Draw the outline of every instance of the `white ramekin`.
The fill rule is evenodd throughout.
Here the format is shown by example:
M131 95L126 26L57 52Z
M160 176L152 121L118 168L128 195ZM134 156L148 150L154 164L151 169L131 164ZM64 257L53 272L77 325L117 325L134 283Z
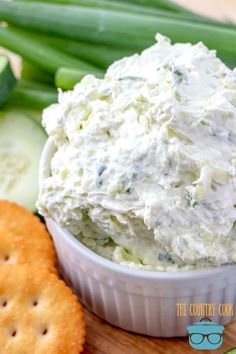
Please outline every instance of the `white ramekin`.
M188 309L191 304L208 303L217 305L223 303L236 305L236 265L224 266L208 269L180 272L163 272L145 271L127 268L106 259L96 254L84 245L66 230L50 219L46 219L46 223L54 241L62 274L67 282L74 290L83 304L100 317L117 326L130 331L151 336L166 337L185 336L187 332L186 327L202 318L200 317L176 316L176 303L185 303ZM40 167L40 182L50 174L50 160L56 150L50 138L43 151ZM222 317L215 315L212 320L224 325L236 318L236 317Z

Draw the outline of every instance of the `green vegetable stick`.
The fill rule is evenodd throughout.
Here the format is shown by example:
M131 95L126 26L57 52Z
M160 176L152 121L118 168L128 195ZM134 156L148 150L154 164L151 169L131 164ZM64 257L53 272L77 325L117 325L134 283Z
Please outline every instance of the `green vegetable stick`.
M48 45L42 43L24 34L17 33L13 31L9 28L0 27L0 45L15 52L19 54L24 58L28 60L41 68L47 72L53 74L55 73L58 67L65 66L87 70L92 72L97 69L95 66L73 57L55 48L53 48Z
M105 69L112 63L116 60L132 54L134 54L135 50L121 49L115 48L111 46L90 43L80 42L74 40L70 40L63 38L52 36L39 34L31 31L32 32L27 31L15 26L9 26L12 33L20 34L22 36L34 39L38 41L51 47L53 47L70 55L91 63L101 68ZM45 82L51 82L51 76L46 73L37 67L31 64L24 60L23 63L22 77L27 79L31 79L35 76L37 80Z
M54 79L53 75L49 74L37 66L31 63L24 59L23 58L22 65L21 78L28 80L36 80L36 81L53 85L54 81Z
M218 27L213 25L203 24L179 20L141 15L134 15L121 13L105 10L98 10L94 8L86 8L77 6L61 5L57 5L45 3L32 3L20 1L16 2L7 2L3 1L0 8L0 16L2 19L23 27L39 31L63 36L69 38L97 43L109 44L114 46L138 49L150 46L154 41L154 35L159 32L170 37L173 42L188 42L195 43L201 40L210 48L225 51L231 52L233 56L231 59L236 61L236 31L232 29Z
M55 78L55 83L57 87L64 89L73 89L73 87L86 75L91 73L85 70L80 70L63 67L57 70ZM96 73L93 74L96 76L102 79L103 75L100 71Z
M54 91L42 89L28 88L16 87L12 92L5 104L6 107L18 107L32 109L36 110L40 110L45 108L49 105L53 103L57 102L57 93L55 89Z
M144 14L153 16L155 15L159 16L183 19L188 19L190 18L194 20L209 21L213 21L179 7L173 4L174 5L165 4L164 9L161 3L161 7L152 7L146 6L146 3L141 4L137 4L129 2L123 1L125 2L120 1L100 0L40 0L40 2L52 3L57 4L66 4L83 6L90 7L94 7L98 9L103 9L117 11L134 14ZM34 1L38 2L38 0L24 0L30 2ZM178 11L175 10L178 8Z
M105 69L115 61L124 57L129 56L135 53L135 50L113 48L112 46L99 44L80 42L63 38L42 36L42 41L56 48L60 48L67 53L74 56L86 61L103 69Z
M12 71L9 59L5 56L1 55L0 58L0 106L2 106L5 101L10 94L14 87L16 83L16 79Z

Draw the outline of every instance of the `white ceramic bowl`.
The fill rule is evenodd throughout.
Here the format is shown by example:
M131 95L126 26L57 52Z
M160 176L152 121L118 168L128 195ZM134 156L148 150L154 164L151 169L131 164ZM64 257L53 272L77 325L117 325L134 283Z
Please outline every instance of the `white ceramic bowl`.
M152 336L164 337L185 336L187 332L186 328L192 323L198 321L202 317L176 317L176 303L184 303L188 308L191 304L202 303L209 303L213 304L228 303L232 304L236 307L236 265L224 266L208 269L180 272L159 272L138 270L125 267L104 258L96 254L84 245L66 230L50 219L46 219L46 223L54 241L62 273L65 279L74 290L83 304L89 309L99 316L112 324L127 330ZM50 175L50 161L55 151L54 145L49 138L43 151L40 169L40 182ZM224 325L236 317L221 317L217 315L211 319Z

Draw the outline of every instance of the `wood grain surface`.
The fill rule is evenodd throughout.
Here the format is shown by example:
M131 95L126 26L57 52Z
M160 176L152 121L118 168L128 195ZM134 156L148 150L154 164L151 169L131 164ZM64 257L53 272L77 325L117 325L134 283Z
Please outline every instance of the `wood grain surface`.
M155 338L133 334L110 325L89 312L85 309L87 329L87 340L83 354L192 354L203 353L222 354L229 349L236 346L236 321L226 327L223 344L219 350L209 351L197 351L190 348L187 338L175 338L171 339Z
M119 329L98 318L86 310L87 336L86 346L83 354L190 354L203 353L222 354L229 349L236 346L236 321L226 327L224 339L222 347L218 350L210 351L197 351L190 348L187 338L176 338L170 339L154 338L133 334ZM214 17L225 21L236 22L236 0L176 0L176 2L202 14Z

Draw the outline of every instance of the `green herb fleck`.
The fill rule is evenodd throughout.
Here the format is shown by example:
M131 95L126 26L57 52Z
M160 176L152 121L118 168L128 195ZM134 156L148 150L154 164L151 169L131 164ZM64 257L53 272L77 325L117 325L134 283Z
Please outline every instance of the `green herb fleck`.
M174 262L170 255L165 251L164 251L160 253L159 253L158 257L159 261L166 262L174 263Z
M197 206L198 203L196 202L198 201L192 200L191 205L193 209L196 205Z
M142 77L132 76L125 76L127 77L123 77L119 78L119 81L127 80L136 81L146 81L146 78Z
M193 208L198 204L196 200L192 198L192 197L189 191L187 189L187 196L186 196L188 204L191 208Z
M110 241L111 240L110 237L102 237L104 238L100 238L96 239L96 244L99 246L106 246Z
M171 71L171 66L169 64L165 64L163 67L164 69L169 71L170 69Z
M106 169L107 167L104 165L99 165L97 168L97 172L98 176L101 176Z
M200 124L204 125L202 126L207 126L208 124L207 120L203 118L201 119L200 120Z
M180 102L181 100L181 96L180 95L176 90L175 92L175 96L176 100Z
M98 186L102 186L103 182L101 179L97 179L96 182L97 187Z
M130 187L126 189L125 192L129 194L133 193L132 192L132 188Z
M181 84L184 78L184 73L177 69L175 70L173 71L175 72L173 72L175 76L177 84Z

